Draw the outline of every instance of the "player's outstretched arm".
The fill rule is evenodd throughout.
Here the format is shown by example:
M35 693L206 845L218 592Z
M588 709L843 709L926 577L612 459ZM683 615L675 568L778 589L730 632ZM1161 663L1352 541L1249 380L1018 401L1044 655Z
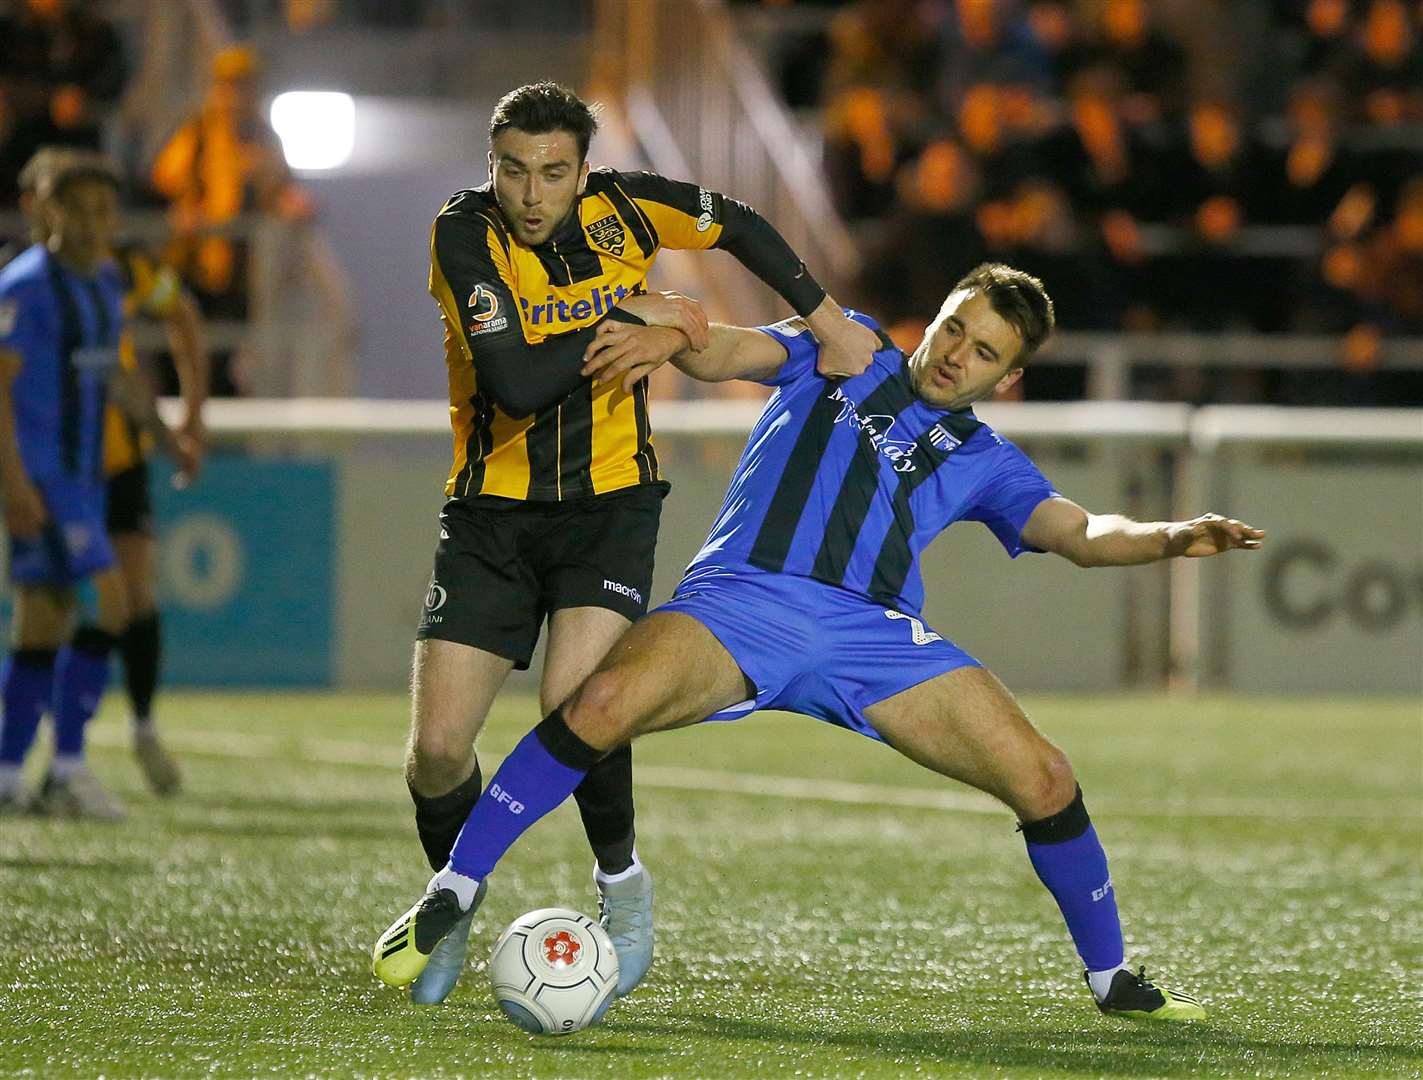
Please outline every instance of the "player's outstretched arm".
M759 331L720 324L710 327L699 302L673 292L638 294L620 302L618 309L645 322L645 327L609 322L599 325L594 341L585 354L584 374L604 382L622 377L624 390L669 359L683 372L700 381L713 382L741 379L764 381L775 375L787 360L786 350L777 340Z
M1263 544L1265 532L1237 520L1210 513L1184 522L1137 522L1123 516L1092 514L1066 498L1052 497L1038 504L1021 531L1023 540L1034 547L1063 556L1081 567L1137 565L1175 557L1204 557L1236 549L1257 551Z
M673 365L699 381L714 382L742 379L761 382L771 379L788 360L787 349L774 337L755 329L712 323L709 330L707 348L703 350L685 349L672 358Z
M715 324L710 325L705 349L692 349L684 332L662 325L639 327L618 323L606 322L599 326L594 343L589 347L584 372L601 382L621 378L625 390L669 358L683 372L700 381L716 382L742 378L760 381L771 378L786 361L786 352L783 346L767 335L751 329Z

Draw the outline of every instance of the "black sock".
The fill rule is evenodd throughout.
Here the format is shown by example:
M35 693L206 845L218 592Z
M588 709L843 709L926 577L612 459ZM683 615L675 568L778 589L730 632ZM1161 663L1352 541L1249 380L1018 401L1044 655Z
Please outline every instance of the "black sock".
M135 718L145 722L151 715L152 703L157 687L161 654L161 638L159 616L156 611L133 619L119 639L119 648L122 658L126 687Z
M609 875L628 869L631 865L634 845L634 809L632 785L632 756L630 743L611 752L591 768L573 794L578 807L589 842L602 872Z
M482 775L477 759L471 776L450 791L442 795L429 797L420 795L410 786L410 791L415 807L415 821L420 840L432 869L438 871L446 865L457 837L482 791Z

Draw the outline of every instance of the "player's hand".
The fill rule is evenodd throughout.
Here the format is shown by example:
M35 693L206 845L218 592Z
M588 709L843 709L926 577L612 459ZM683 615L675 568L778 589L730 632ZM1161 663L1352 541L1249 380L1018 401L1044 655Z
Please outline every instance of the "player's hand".
M820 347L817 362L817 372L827 378L848 378L863 373L871 364L874 352L883 347L878 335L871 329L848 318L828 295L806 321Z
M639 294L627 297L618 303L618 307L640 318L649 326L667 327L681 331L686 337L692 349L699 352L707 348L709 340L709 324L704 310L698 301L678 293L666 292Z
M586 349L582 375L594 377L595 382L604 383L621 378L622 389L628 393L641 380L676 354L688 348L688 339L681 330L660 326L641 327L606 320L598 326L594 340Z
M49 519L47 508L37 488L27 479L19 479L7 485L4 491L4 518L7 530L14 539L32 539L40 535Z
M1228 519L1216 514L1207 514L1174 526L1169 542L1170 556L1203 557L1219 554L1233 549L1252 550L1261 549L1265 532L1234 519Z
M171 482L174 490L185 490L197 477L201 468L206 445L188 433L185 426L174 433L171 449L176 467Z
M190 467L182 471L187 473L185 483L195 478L200 470L208 448L208 433L200 411L190 408L176 433L181 455L190 462Z

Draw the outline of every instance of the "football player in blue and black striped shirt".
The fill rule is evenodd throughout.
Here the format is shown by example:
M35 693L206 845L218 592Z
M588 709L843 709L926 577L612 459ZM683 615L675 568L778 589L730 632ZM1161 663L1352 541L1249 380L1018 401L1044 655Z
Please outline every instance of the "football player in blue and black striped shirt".
M10 575L16 587L14 647L0 676L3 722L0 732L0 804L14 810L23 801L18 772L43 712L53 710L56 754L45 782L44 800L85 816L116 820L122 808L100 788L85 765L83 731L107 683L109 650L128 620L121 593L114 585L113 554L104 524L103 418L123 324L123 287L108 255L118 204L117 179L97 166L76 165L55 170L48 204L51 244L35 244L0 271L0 476L10 548ZM102 609L98 629L70 637L76 587L87 579L98 579Z
M1128 969L1108 864L1066 755L1034 728L1007 690L971 656L923 623L919 554L939 532L958 521L984 522L1010 554L1051 551L1083 566L1127 565L1261 547L1262 531L1215 515L1177 522L1138 523L1116 515L1094 515L1059 494L1026 456L973 415L972 405L1020 379L1024 365L1053 330L1052 304L1039 280L1001 264L986 264L959 280L912 357L886 341L865 373L839 381L816 372L817 343L799 319L758 330L713 326L707 350L675 358L680 367L701 380L750 378L777 388L753 430L711 533L670 602L635 624L581 688L521 742L494 775L426 896L382 937L377 954L408 941L424 953L458 914L458 892L475 888L527 826L563 801L593 763L640 734L767 708L806 713L889 744L920 764L1000 798L1018 816L1032 865L1059 905L1099 1007L1107 1014L1174 1020L1202 1019L1206 1012L1192 996L1159 988ZM632 335L663 335L673 349L677 334L664 328L601 329L595 346L616 350Z
M107 685L110 651L129 621L128 605L105 523L104 417L111 400L161 440L168 436L149 394L118 365L124 322L124 286L110 256L119 207L117 173L98 155L68 153L45 171L37 193L45 241L34 243L0 270L0 487L10 548L9 574L15 586L13 646L0 671L0 815L33 808L52 815L117 820L124 810L102 787L84 762L84 731ZM53 715L56 751L38 799L30 799L21 786L21 768L44 712ZM79 584L93 583L98 607L95 625L73 629Z

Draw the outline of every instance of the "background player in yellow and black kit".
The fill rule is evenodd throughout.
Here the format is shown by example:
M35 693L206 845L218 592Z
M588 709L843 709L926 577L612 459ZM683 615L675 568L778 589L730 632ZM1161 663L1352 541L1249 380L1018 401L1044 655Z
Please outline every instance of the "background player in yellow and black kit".
M133 715L133 745L136 759L150 787L161 796L175 792L181 783L178 767L159 739L152 718L152 704L158 682L161 652L160 622L156 597L156 551L147 461L155 439L112 402L105 413L103 461L107 482L107 528L128 603L129 625L117 641ZM154 259L140 244L118 244L112 253L124 290L124 329L119 346L119 365L126 371L139 374L140 366L130 327L136 318L149 317L164 322L186 415L172 442L182 478L190 479L198 467L206 440L201 418L210 380L201 313L172 268ZM20 207L28 223L32 243L47 239L39 201L45 176L66 163L85 158L84 152L65 147L42 147L19 174Z
M104 466L108 484L107 527L128 597L131 621L119 644L133 720L133 750L147 781L156 794L167 795L176 792L182 782L177 764L158 738L152 708L160 674L161 630L156 591L157 544L154 530L147 458L153 441L116 407L110 405L105 420ZM121 245L114 254L125 288L125 313L128 321L144 316L164 322L186 416L174 434L180 478L185 484L197 472L206 440L201 416L209 385L209 366L204 341L202 315L171 267L156 261L139 245ZM140 367L130 330L120 343L120 364L137 373Z
M600 354L621 377L594 383L584 371L584 352L606 317L637 322L638 305L678 308L688 340L706 332L698 308L660 297L637 296L661 247L728 250L806 317L822 346L826 373L858 374L879 344L873 332L847 319L773 227L751 209L720 194L646 173L590 170L585 160L596 116L576 95L554 83L539 83L506 94L490 117L490 183L452 196L432 229L430 286L444 320L454 451L438 547L414 657L412 728L406 768L420 838L433 869L441 868L482 787L473 743L509 670L527 667L543 623L550 624L540 695L542 713L550 712L588 675L627 626L646 611L664 483L652 443L645 376L673 351ZM619 994L633 989L652 957L651 877L635 856L630 751L623 749L594 768L574 795L596 859L595 884L620 963ZM426 962L404 979L376 954L376 973L397 985L410 984L415 1002L442 1002L458 979L476 898L472 883L452 881L433 888L423 903L446 904L457 925Z

